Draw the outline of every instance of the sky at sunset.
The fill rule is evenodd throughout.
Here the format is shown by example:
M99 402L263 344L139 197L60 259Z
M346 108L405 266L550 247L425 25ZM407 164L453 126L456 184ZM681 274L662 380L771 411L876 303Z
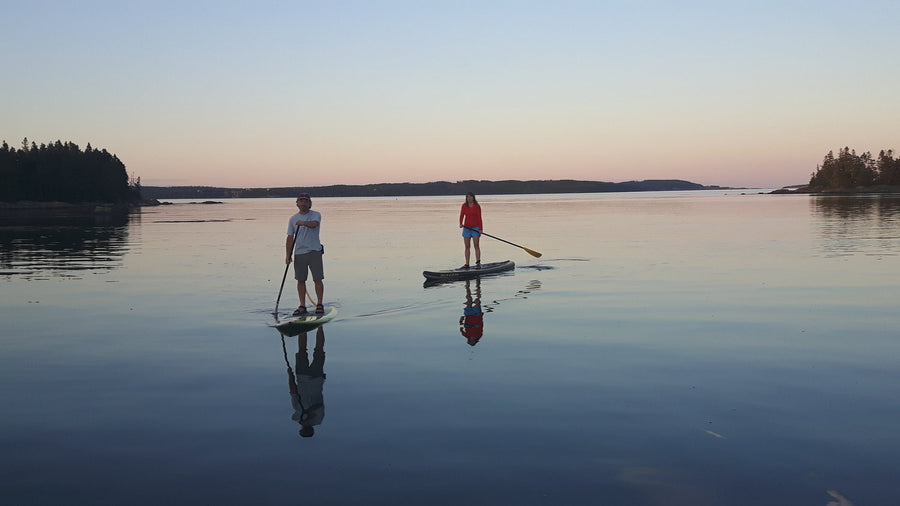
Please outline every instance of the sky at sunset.
M114 152L144 185L192 185L258 187L502 179L575 179L613 181L678 178L709 185L770 188L806 182L828 151L848 146L859 151L900 150L900 1L568 1L210 1L35 1L2 1L0 24L2 110L0 114L0 139L20 148L23 137L40 144L61 140Z

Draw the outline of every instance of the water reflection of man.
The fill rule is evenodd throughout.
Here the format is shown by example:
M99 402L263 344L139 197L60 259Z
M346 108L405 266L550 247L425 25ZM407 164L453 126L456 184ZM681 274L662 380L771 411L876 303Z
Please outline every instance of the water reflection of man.
M292 404L295 411L291 418L301 425L299 432L301 437L312 437L315 431L314 426L321 424L324 418L324 400L323 389L326 376L324 372L325 353L324 348L324 327L319 327L316 331L312 362L309 361L307 346L307 333L301 333L298 337L298 351L295 356L296 379L288 363L289 384Z
M464 312L459 321L461 335L466 338L467 342L470 346L475 346L483 335L483 313L481 305L481 296L480 279L476 279L475 294L474 299L472 293L470 284L471 280L465 280L466 298Z

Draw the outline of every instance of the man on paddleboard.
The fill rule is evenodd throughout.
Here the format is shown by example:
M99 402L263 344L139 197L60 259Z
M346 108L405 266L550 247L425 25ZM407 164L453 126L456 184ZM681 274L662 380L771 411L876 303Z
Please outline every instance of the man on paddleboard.
M316 298L315 314L324 314L323 298L324 292L323 246L320 241L319 235L321 220L321 214L311 209L311 198L309 193L301 193L295 202L299 212L290 217L285 245L285 258L286 264L294 263L294 269L300 305L293 313L294 317L307 314L306 301L308 296L306 284L309 273L312 273Z

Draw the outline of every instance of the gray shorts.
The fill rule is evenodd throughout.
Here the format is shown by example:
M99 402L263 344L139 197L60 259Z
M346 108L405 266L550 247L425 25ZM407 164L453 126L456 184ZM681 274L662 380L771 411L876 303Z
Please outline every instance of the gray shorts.
M306 281L308 277L308 273L312 271L312 277L314 281L324 280L323 255L319 250L306 253L294 256L294 269L295 279L299 281Z

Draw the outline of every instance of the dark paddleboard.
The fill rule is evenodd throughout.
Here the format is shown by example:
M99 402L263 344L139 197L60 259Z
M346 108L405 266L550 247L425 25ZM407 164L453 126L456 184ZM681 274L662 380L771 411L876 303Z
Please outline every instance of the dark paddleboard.
M302 316L291 317L287 319L279 321L272 326L283 332L298 333L314 329L326 323L331 320L337 315L338 311L336 307L327 307L324 314L317 314L310 312Z
M515 269L515 263L510 260L504 260L506 261L483 264L479 268L471 267L468 269L455 269L435 271L423 271L423 275L427 280L436 281L445 281L467 279L509 271Z

